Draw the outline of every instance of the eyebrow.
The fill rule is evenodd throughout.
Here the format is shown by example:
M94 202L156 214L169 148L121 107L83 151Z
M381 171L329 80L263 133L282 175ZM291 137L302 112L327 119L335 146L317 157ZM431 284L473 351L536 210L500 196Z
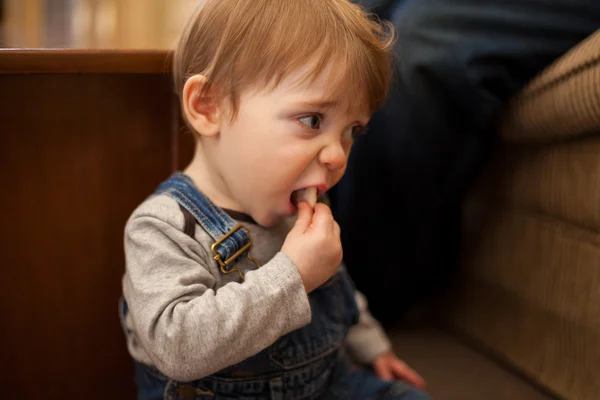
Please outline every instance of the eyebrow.
M321 99L314 99L316 100L300 101L294 103L295 106L304 107L314 107L320 110L325 110L340 106L340 102L335 100ZM361 126L366 127L367 124L363 123L364 122L360 120L355 121L361 125Z
M339 101L331 100L310 100L308 101L300 101L295 103L296 105L303 106L309 106L316 107L322 109L327 109L336 107L340 105Z

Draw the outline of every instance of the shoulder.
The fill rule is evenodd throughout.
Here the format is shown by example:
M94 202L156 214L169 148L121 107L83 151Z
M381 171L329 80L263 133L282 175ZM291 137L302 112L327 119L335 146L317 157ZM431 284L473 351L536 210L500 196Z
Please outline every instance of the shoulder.
M149 197L135 209L129 218L125 227L125 244L126 248L133 243L145 243L154 247L162 246L177 248L191 256L195 255L203 259L211 258L208 254L212 241L209 235L197 223L193 238L184 232L185 217L177 201L168 195L160 194Z
M150 231L154 231L158 230L163 232L168 231L182 239L187 236L186 241L190 240L209 248L212 241L207 232L196 223L193 237L191 238L184 232L185 222L185 217L178 202L173 198L165 194L153 195L148 198L135 209L127 222L125 230L127 235L140 230Z
M176 200L166 195L152 195L139 205L133 212L129 218L127 225L128 228L141 219L156 220L169 225L179 230L182 230L184 225L184 217Z

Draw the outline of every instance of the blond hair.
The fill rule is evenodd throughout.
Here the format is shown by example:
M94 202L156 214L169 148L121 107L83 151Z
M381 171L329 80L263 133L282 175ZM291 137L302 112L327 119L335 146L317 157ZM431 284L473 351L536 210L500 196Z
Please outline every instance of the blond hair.
M380 21L365 12L361 7L346 0L203 0L189 20L182 33L175 51L173 69L176 90L181 100L184 84L192 75L201 74L208 79L202 91L208 91L214 88L218 95L230 99L234 116L239 106L239 98L242 92L250 87L276 85L297 69L306 66L310 62L310 70L304 79L314 80L333 61L334 67L341 77L332 89L333 94L352 93L356 98L351 101L352 106L366 106L371 113L380 107L386 98L391 76L390 50L394 40L394 30L390 23Z

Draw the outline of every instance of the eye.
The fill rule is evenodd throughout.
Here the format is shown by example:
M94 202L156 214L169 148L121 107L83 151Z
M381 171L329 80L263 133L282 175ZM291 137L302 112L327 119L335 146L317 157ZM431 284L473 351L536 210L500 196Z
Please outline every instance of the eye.
M318 115L312 115L300 118L299 117L299 121L304 125L309 128L314 130L319 129L321 122L322 117Z
M367 127L361 125L357 125L352 128L352 139L356 139L356 138L365 134L367 134L366 133L368 129Z

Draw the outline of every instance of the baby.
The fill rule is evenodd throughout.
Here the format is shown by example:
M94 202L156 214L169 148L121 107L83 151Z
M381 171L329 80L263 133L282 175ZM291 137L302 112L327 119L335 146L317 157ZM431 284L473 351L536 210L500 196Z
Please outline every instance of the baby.
M189 166L166 180L134 211L125 228L126 269L120 311L130 353L135 361L139 399L427 399L421 378L394 355L386 335L368 311L365 298L357 292L342 264L340 229L327 205L316 201L343 177L353 140L363 132L371 116L385 101L391 73L389 50L393 40L393 29L367 15L361 7L344 0L206 0L198 7L182 33L174 57L174 74L184 119L196 138L195 154Z

